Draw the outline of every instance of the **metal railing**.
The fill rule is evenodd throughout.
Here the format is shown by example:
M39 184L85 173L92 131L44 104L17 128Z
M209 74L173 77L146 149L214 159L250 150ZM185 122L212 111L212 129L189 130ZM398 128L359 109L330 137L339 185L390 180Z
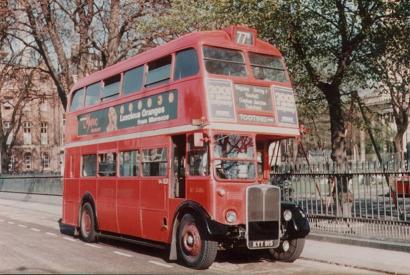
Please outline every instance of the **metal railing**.
M272 183L283 186L283 199L293 201L302 207L308 214L311 224L312 231L322 233L333 233L339 235L361 237L386 240L410 240L410 173L407 169L407 163L402 161L389 161L381 165L377 162L358 162L339 165L332 163L318 163L311 165L303 164L286 164L273 168Z

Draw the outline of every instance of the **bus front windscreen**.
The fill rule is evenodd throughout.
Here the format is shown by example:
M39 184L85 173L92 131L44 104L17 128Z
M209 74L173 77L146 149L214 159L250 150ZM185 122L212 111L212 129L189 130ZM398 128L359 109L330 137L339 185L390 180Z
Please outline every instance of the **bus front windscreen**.
M218 134L214 136L214 163L216 176L221 179L234 180L238 179L241 180L251 180L255 179L256 172L255 159L255 152L253 139L251 136Z

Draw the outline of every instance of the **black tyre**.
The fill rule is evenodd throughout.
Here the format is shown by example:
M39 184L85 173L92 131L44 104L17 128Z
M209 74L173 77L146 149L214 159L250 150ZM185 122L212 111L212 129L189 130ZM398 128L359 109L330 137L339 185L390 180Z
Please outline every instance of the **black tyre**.
M270 249L269 251L275 260L286 262L293 262L300 257L301 254L303 250L305 242L305 238L301 238L299 239L285 240L281 242L280 246L278 248L274 249Z
M83 204L81 212L80 223L80 235L82 239L86 242L95 242L96 240L96 229L95 231L96 226L95 217L93 209L90 203L86 202L88 203Z
M189 267L196 269L206 269L214 262L217 252L218 247L218 243L214 241L209 240L206 235L203 228L200 227L193 216L189 214L185 214L182 219L179 226L178 231L177 238L177 244L178 260L183 264Z

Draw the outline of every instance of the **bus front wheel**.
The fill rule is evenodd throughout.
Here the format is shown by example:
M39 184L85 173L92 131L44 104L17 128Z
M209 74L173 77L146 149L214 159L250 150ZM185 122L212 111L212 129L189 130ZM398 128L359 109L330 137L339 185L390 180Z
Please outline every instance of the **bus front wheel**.
M273 257L273 259L280 261L287 262L293 262L297 259L298 259L302 252L304 247L305 242L305 238L295 238L297 239L285 240L281 241L280 246L277 248L268 250Z
M178 231L178 240L177 244L178 254L178 259L185 265L192 268L199 269L207 269L214 261L217 253L218 243L214 241L208 239L205 233L203 228L200 227L194 217L190 214L185 214L182 219L179 226Z
M95 217L93 209L90 203L86 202L88 203L83 204L81 212L80 227L80 231L81 237L84 241L89 242L95 242L96 240L95 219Z

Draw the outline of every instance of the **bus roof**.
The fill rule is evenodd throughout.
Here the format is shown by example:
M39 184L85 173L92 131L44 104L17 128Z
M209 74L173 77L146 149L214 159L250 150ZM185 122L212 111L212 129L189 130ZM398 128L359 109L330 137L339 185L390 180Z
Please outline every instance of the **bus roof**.
M115 64L93 73L77 81L72 88L71 92L125 71L159 58L162 56L190 47L206 44L213 46L220 46L222 45L227 48L246 50L250 49L262 53L268 53L277 56L282 56L277 48L266 42L257 38L256 30L241 26L231 26L223 30L192 32L162 45L148 50ZM255 37L255 42L252 46L235 43L233 36L236 29L251 31Z

